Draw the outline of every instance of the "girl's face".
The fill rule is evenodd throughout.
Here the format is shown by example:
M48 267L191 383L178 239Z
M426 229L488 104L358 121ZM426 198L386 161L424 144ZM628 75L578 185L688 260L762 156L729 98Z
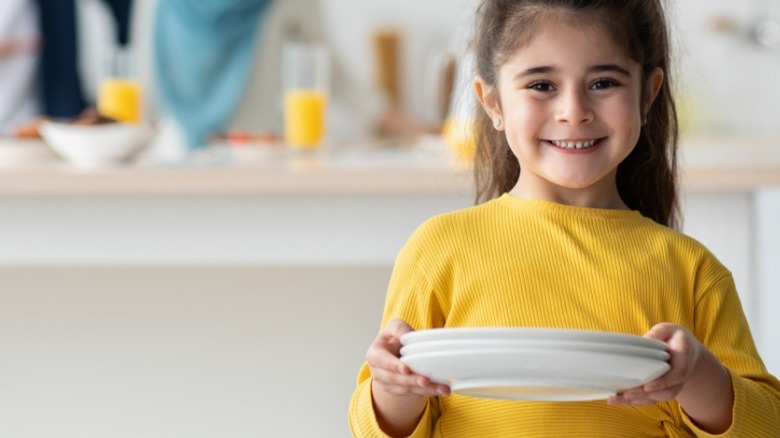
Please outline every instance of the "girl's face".
M565 17L556 17L543 24L529 43L519 49L499 70L497 90L490 90L478 77L476 85L481 102L492 118L500 117L501 123L497 129L504 131L509 144L522 169L517 183L510 193L520 197L547 200L569 204L605 208L627 208L619 196L616 185L617 166L630 154L639 138L644 111L641 100L643 76L641 66L624 54L624 50L616 45L607 34L593 25L576 23ZM654 98L662 82L662 73L659 68L651 77L649 87Z

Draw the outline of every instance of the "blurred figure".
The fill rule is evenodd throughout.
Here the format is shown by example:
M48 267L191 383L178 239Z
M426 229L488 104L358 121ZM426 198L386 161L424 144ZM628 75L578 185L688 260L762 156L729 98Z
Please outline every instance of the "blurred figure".
M80 118L87 122L98 119L96 111L88 105L84 96L79 70L78 27L75 0L3 0L0 5L0 97L0 127L6 133L19 137L39 137L38 128L43 118L68 119ZM101 0L109 6L116 26L116 43L123 47L129 44L129 21L133 0Z
M38 65L40 45L37 4L35 0L1 0L0 5L0 133L10 134L17 125L28 121L40 114L40 86L38 80Z
M271 0L225 0L218 2L183 0L166 0L158 3L153 23L153 44L154 74L164 109L172 115L182 128L187 145L192 148L205 145L210 134L222 130L226 125L246 87L254 58L256 35L270 4Z
M319 0L224 0L217 2L198 0L152 0L144 3L144 11L138 10L137 24L153 23L152 39L139 47L140 62L153 64L146 66L147 82L154 87L160 102L146 102L161 105L163 143L170 144L175 139L192 149L205 145L209 137L219 132L238 131L280 134L282 129L281 93L282 89L281 54L284 43L290 41L327 42ZM403 115L389 112L380 94L360 85L349 77L340 61L334 56L332 60L332 78L328 128L331 138L365 137L372 134L379 125L388 124L394 132L406 134L417 130L416 125Z
M40 23L43 40L41 56L41 74L43 98L43 114L55 118L73 118L82 113L88 106L84 96L78 68L79 51L78 46L78 27L75 0L38 0L40 11ZM130 38L129 31L130 17L133 0L102 0L110 9L116 25L116 43L122 46L128 45Z

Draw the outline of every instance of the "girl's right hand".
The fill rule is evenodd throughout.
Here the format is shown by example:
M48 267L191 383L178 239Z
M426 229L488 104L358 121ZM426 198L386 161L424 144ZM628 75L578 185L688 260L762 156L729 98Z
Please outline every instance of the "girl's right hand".
M401 335L415 330L403 320L397 319L390 321L385 328L377 337L370 346L366 354L366 360L372 376L374 390L380 390L388 394L396 396L410 396L425 397L449 394L450 390L449 386L432 382L427 377L414 373L407 365L400 361Z

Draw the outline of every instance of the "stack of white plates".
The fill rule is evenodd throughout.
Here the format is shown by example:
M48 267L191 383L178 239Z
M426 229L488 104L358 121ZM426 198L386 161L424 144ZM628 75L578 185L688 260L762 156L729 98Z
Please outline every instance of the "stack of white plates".
M589 331L525 328L444 328L409 332L402 337L401 360L415 372L429 377L432 381L448 384L453 392L464 395L502 399L548 401L578 401L604 399L622 390L638 387L664 374L669 370L667 346L664 342L633 335Z

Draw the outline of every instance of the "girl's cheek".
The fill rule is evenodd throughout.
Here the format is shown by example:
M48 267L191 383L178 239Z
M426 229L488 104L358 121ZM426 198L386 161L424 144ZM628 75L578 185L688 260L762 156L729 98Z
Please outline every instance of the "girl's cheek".
M534 105L526 105L520 113L517 119L518 124L528 129L531 129L543 123L550 118L549 116L542 106Z

